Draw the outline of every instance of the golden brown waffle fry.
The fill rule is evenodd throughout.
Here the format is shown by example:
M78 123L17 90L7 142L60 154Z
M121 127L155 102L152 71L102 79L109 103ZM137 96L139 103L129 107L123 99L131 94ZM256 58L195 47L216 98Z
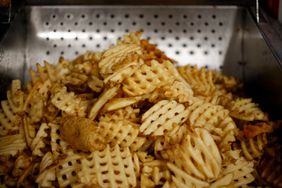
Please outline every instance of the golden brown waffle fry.
M186 110L184 105L180 104L173 100L169 101L170 100L162 100L156 104L143 114L142 119L142 123L140 127L140 130L143 134L148 135L163 135L165 131L169 131L173 129L173 124L179 124L183 123L186 119L188 114Z
M182 143L178 146L176 146L167 153L168 157L170 161L175 162L176 166L182 169L188 174L199 179L208 181L213 180L217 178L221 170L221 165L222 161L219 150L212 137L208 131L202 128L196 128L194 133L188 134Z
M22 134L17 134L15 135L0 137L0 155L8 155L14 156L19 153L23 151L26 147L26 143L24 138Z
M265 133L269 133L273 131L273 129L272 125L268 124L264 122L260 123L257 123L253 125L251 124L244 126L243 131L244 136L247 138L252 138L260 134Z
M13 111L8 101L6 100L2 101L1 102L2 109L5 115L9 120L10 122L16 124L17 126L20 122L21 121L19 116L14 112Z
M47 144L45 139L48 139L50 131L50 128L47 123L42 123L37 133L30 146L30 148L32 152L33 155L38 156L44 156L45 152L43 151L47 149Z
M234 118L246 121L262 120L267 121L268 119L268 118L267 114L262 111L258 106L257 104L253 103L251 99L238 98L229 105L228 108L230 112L230 116L234 117Z
M268 142L266 133L263 133L256 136L257 137L246 139L248 138L242 138L240 141L241 146L242 150L242 151L244 155L247 160L253 160L258 158L263 154L264 146L267 145L267 141Z
M111 135L104 133L104 129L102 127L98 127L95 122L89 119L78 117L72 116L68 116L63 119L63 123L60 127L60 135L61 133L63 139L74 149L85 151L92 151L104 149L109 141L108 139ZM106 136L108 137L103 137Z
M36 183L41 187L56 187L52 183L56 181L56 170L55 172L56 166L52 166L54 167L51 167L47 169L46 169L38 175L36 179Z
M13 133L17 133L19 129L18 125L14 124L7 116L5 112L0 108L0 136L5 136L9 135Z
M208 71L204 68L197 69L199 68L196 66L192 66L188 65L183 67L178 67L178 70L181 75L187 82L192 88L195 94L195 95L206 96L212 95L215 91L215 86L213 82L213 76L212 72Z
M85 100L83 100L77 96L72 92L67 92L67 88L65 87L60 87L60 86L54 89L55 90L53 95L51 99L52 104L64 112L71 115L76 115L80 117L85 117L86 115L86 111L88 107L88 104L89 102Z
M116 120L127 120L133 122L138 122L140 118L139 119L139 115L138 117L140 111L139 109L135 109L130 106L127 106L127 107L120 109L119 109L115 111L106 113L101 116L100 117L100 121L107 120L105 121Z
M136 185L136 179L132 157L132 156L128 148L121 149L117 144L112 150L108 145L105 150L101 151L96 151L92 153L92 159L94 162L94 167L97 174L98 184L102 187L135 187Z
M160 87L166 84L171 83L174 81L175 77L172 73L171 66L171 62L166 61L166 62L161 63L154 60L153 60L148 64L142 64L135 73L131 76L124 80L123 85L123 91L127 94L131 96L136 96L150 93L151 92L158 87Z
M79 181L77 174L80 172L81 166L81 161L83 157L84 156L77 154L73 153L69 153L66 159L61 160L57 166L56 167L56 176L58 181L59 187L65 187L69 185L76 184L81 184Z
M49 123L49 125L51 129L51 135L50 133L51 141L51 149L53 157L56 158L60 155L65 154L68 150L68 144L63 140L61 135L60 128L61 125L53 123ZM74 121L73 123L75 123Z
M231 173L233 176L233 178L229 185L235 187L240 187L246 185L247 185L254 180L254 175L253 177L252 173L254 170L253 166L254 166L253 162L246 161L244 158L239 158L241 159L237 159L235 163L231 163L226 166L223 171L223 174L227 174Z
M136 139L138 135L139 132L138 125L134 124L129 121L124 120L121 120L117 121L100 121L98 125L98 127L102 128L103 132L102 134L104 134L107 139L107 143L108 143L112 146L116 145L117 143L121 148L126 147L130 147Z
M21 81L19 80L13 80L11 84L11 89L7 91L7 98L11 107L12 111L16 113L19 113L23 111L24 99L24 93L21 89Z
M188 174L180 168L179 168L173 164L172 163L168 163L167 165L170 170L171 170L174 175L172 177L172 181L175 183L176 187L208 187L209 185L209 183L196 178Z
M114 87L104 90L102 94L101 94L99 98L94 104L90 110L89 115L88 113L88 118L94 120L98 114L99 110L111 99L116 95L117 95L119 88L119 86L114 86Z

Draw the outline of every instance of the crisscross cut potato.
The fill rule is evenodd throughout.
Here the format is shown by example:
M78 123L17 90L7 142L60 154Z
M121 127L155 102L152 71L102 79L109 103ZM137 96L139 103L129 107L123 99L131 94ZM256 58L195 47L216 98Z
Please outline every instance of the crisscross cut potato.
M72 60L60 57L57 63L44 61L30 68L30 79L23 88L20 80L14 80L7 92L7 100L2 100L0 110L0 187L69 187L80 188L84 187L119 188L133 187L148 188L160 187L165 188L193 188L254 187L262 184L281 187L281 162L279 156L279 138L273 138L277 128L281 127L279 121L270 121L267 113L262 111L250 98L243 98L242 84L237 79L216 71L189 65L182 67L176 66L176 62L168 57L155 45L141 38L141 32L133 32L123 37L115 44L101 52L88 51ZM278 148L274 151L272 145Z

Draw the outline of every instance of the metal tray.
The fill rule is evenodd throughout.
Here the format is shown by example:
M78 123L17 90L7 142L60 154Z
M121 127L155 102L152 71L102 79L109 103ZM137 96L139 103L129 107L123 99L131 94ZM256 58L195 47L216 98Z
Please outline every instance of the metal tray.
M124 34L133 31L144 31L144 38L148 38L169 56L177 61L178 65L193 64L219 70L244 80L248 93L257 100L269 111L275 116L277 111L282 109L282 99L281 82L281 70L274 57L262 37L251 15L247 9L234 6L30 6L24 8L17 16L0 46L0 70L1 98L5 98L5 92L10 80L18 78L24 81L28 79L28 69L45 60L55 64L60 56L71 59L78 55L87 51L99 51L108 47Z

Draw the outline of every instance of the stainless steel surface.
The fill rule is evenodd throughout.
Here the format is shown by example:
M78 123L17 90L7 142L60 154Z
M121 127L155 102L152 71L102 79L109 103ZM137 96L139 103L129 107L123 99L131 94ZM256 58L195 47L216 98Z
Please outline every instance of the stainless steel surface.
M260 67L268 71L279 72L279 68L275 67L277 63L262 37L252 18L246 9L233 6L137 6L33 6L24 8L5 38L0 45L4 53L2 61L0 57L0 71L6 74L0 76L1 85L7 81L6 77L13 79L14 78L28 79L27 69L45 60L55 64L61 55L70 59L88 50L99 51L108 47L124 34L131 31L144 30L144 38L148 38L169 56L177 60L179 65L194 64L220 70L227 74L233 75L241 79L245 78L248 84L257 79L256 68ZM270 98L269 105L274 105L276 109L282 108L281 96L273 88L267 95L276 92L275 98ZM5 92L6 88L1 86L1 95ZM282 75L276 74L281 81ZM267 80L266 85L270 84L271 80ZM256 86L257 91L261 86ZM271 68L267 69L270 64Z

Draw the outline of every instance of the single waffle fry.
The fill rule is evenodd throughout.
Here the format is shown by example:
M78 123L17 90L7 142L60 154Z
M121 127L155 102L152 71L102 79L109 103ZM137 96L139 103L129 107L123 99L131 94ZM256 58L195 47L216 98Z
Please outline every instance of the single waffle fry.
M23 119L23 128L24 132L25 140L29 148L30 147L31 147L32 142L36 135L36 133L35 126L32 124L31 123L30 118L26 116Z
M192 176L191 176L184 171L173 164L172 163L169 163L167 164L168 168L175 174L172 176L172 180L176 185L178 187L208 187L209 185L209 183L196 178Z
M54 94L51 99L52 104L56 106L59 109L68 114L72 115L76 115L80 117L85 117L86 115L86 111L88 107L88 101L83 100L72 92L67 92L67 88L66 87L62 87L58 86L60 87L54 89Z
M81 85L85 83L88 79L88 76L80 73L72 72L71 73L64 76L64 79L62 79L62 83L66 85Z
M143 114L142 119L142 124L140 127L140 131L144 133L142 134L148 135L152 134L153 135L163 135L165 131L169 131L173 129L173 124L179 124L183 123L186 119L188 114L184 106L185 105L179 104L175 101L164 100L159 102L148 110L148 111Z
M141 54L141 49L139 45L135 44L119 44L117 45L112 47L103 53L102 58L98 65L99 66L101 75L105 78L106 77L110 75L115 71L113 68L114 66L120 62L122 62L128 55L136 53L137 54Z
M260 109L256 103L253 103L251 99L243 98L239 98L232 102L231 102L228 108L230 112L230 116L231 116L238 119L246 121L251 121L260 120L267 121L268 119L267 114L266 114Z
M37 133L30 146L33 155L42 157L45 154L44 149L47 149L47 145L44 139L48 139L49 134L50 132L50 128L47 123L42 123Z
M253 166L254 166L253 162L249 162L244 159L245 158L241 158L237 160L236 161L233 165L233 163L228 164L224 170L223 169L223 174L227 174L232 173L233 177L233 179L231 183L229 185L234 187L238 187L242 186L247 185L253 181L254 179L254 175L253 177L252 173L254 170Z
M65 187L69 185L76 184L81 184L79 181L77 174L80 172L81 168L81 161L83 157L83 156L78 154L72 153L70 153L65 159L61 160L57 166L56 167L56 176L60 187Z
M220 173L222 160L218 148L209 132L207 130L200 128L196 128L192 134L188 134L182 143L171 150L168 154L169 159L174 162L178 167L183 169L188 174L192 176L203 180L207 180L216 179Z
M22 112L23 111L24 101L24 93L21 89L21 81L19 80L13 80L11 84L11 89L7 91L7 98L13 112L18 113Z
M108 137L110 137L109 133L106 134L104 129L98 126L97 126L95 122L89 119L78 117L72 116L68 117L68 116L63 119L63 123L60 127L60 133L63 139L74 149L76 149L84 151L91 151L100 150L105 148L107 143L109 142Z
M139 132L138 125L137 125L125 120L121 120L117 121L100 121L98 125L99 128L100 126L105 133L103 133L108 140L108 143L112 146L116 145L117 143L121 148L126 147L130 147L136 139L138 135Z
M121 149L117 144L112 150L111 150L109 146L107 146L105 150L100 151L96 151L92 153L93 157L94 165L97 175L98 183L101 187L135 187L136 185L136 178L134 170L134 164L133 166L132 156L128 148Z
M243 137L240 141L241 146L242 150L242 151L244 155L247 160L253 160L258 158L263 154L264 146L266 146L268 141L267 142L267 137L266 133L262 133L253 138L245 139Z
M33 124L34 123L40 122L43 116L44 104L44 99L42 95L38 93L36 93L32 98L30 101L28 109L25 111L29 114L30 120Z
M19 131L19 127L18 125L13 123L7 116L5 112L0 108L0 136L5 136L9 135L13 133L17 133Z
M5 155L3 156L9 155L14 156L19 153L23 151L26 147L26 143L24 138L22 134L17 134L15 135L0 137L0 155Z
M50 166L54 163L54 158L52 153L51 152L47 152L42 158L41 163L40 161L39 172L41 173Z
M11 122L17 125L18 124L20 123L20 117L14 112L13 111L8 101L6 100L5 100L1 101L1 103L2 109L5 115L9 120Z
M166 61L167 62L161 63L157 61L153 60L148 64L142 64L138 70L131 76L125 79L123 83L123 88L122 88L125 93L131 96L135 96L147 94L151 92L158 87L171 83L174 81L175 77L170 71L171 67L170 68L171 63Z
M120 64L116 64L119 66L115 66L115 72L111 75L105 78L104 82L107 84L108 83L121 83L126 77L130 77L138 68L140 65L144 63L143 60L138 58L138 54L136 57L136 54L133 54L126 57Z
M214 82L215 84L219 84L223 86L225 89L229 90L233 90L239 88L237 87L241 87L241 83L236 79L234 77L225 75L220 72L216 71L211 71L213 74Z
M204 68L198 69L198 67L196 66L192 66L188 65L183 67L177 67L178 71L181 75L187 82L192 88L196 96L197 95L208 96L215 92L215 86L213 82L213 76L212 72L208 71Z
M103 109L103 111L107 112L108 111L112 111L117 110L121 108L125 108L125 107L129 106L138 102L143 98L141 97L129 97L125 98L116 98L112 99L108 102L105 105Z
M114 87L104 90L102 94L101 94L99 98L95 103L90 110L89 115L88 113L88 118L94 120L98 114L99 110L111 99L116 95L117 95L119 88L119 86L114 86Z
M62 138L60 130L60 125L58 124L53 123L49 123L49 127L51 128L51 136L50 134L51 140L51 149L53 156L55 159L60 155L66 154L65 153L69 150L67 142L65 142ZM73 139L75 138L70 138ZM74 121L73 123L75 123Z
M101 92L104 86L104 84L103 80L102 80L97 77L93 75L91 75L91 76L87 82L88 87L93 91L97 93Z
M191 88L186 86L188 85L183 82L175 80L172 84L173 85L167 85L163 87L164 92L164 96L168 98L173 99L181 103L187 102L191 103L193 101L191 101L193 97L193 92Z

